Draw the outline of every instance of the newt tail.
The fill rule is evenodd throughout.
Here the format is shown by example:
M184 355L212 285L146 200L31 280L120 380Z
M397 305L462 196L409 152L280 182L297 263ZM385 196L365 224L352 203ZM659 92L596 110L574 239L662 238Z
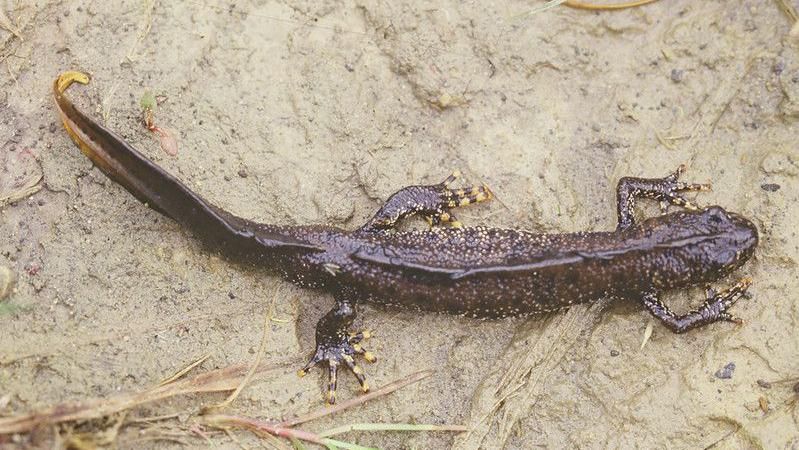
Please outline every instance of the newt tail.
M173 176L144 156L116 133L91 119L73 105L63 92L74 82L88 84L90 78L86 74L70 71L62 74L53 82L53 95L63 124L72 139L86 156L107 176L122 186L147 206L180 223L198 235L205 243L232 253L248 253L253 246L253 240L258 238L258 246L269 248L292 247L303 247L307 245L288 236L277 234L260 233L256 237L253 231L259 225L213 206Z

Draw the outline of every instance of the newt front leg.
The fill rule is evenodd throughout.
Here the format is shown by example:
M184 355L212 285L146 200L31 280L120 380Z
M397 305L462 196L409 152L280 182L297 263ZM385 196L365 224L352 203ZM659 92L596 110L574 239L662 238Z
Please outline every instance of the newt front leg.
M678 315L671 311L669 307L661 302L656 294L651 293L644 295L642 302L652 315L656 317L674 333L680 334L697 327L720 321L726 321L738 324L744 323L741 319L726 312L748 288L753 280L749 278L744 278L730 288L718 292L712 289L708 289L706 300L700 307L683 315Z
M674 172L663 178L649 178L627 177L621 178L617 185L617 198L618 230L629 228L635 223L634 213L635 201L638 197L650 198L665 202L691 210L698 210L698 207L680 195L681 192L692 191L702 191L711 189L709 184L686 183L678 181L685 169L685 165L680 165Z

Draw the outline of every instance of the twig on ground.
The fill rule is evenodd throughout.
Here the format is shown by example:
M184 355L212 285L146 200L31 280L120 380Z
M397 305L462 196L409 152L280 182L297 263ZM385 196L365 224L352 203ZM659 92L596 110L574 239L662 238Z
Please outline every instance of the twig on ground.
M266 351L270 328L270 322L273 316L274 297L267 311L264 316L263 329L262 337L255 360L245 376L235 390L222 402L203 409L202 413L205 414L216 410L220 410L230 405L239 395L243 389L249 382L256 369L260 365L262 358Z
M290 427L342 411L366 402L374 398L386 395L408 385L419 381L432 375L434 371L428 370L424 370L412 374L405 378L398 380L366 394L337 404L320 409L299 417L279 423L283 427Z
M186 374L209 358L212 355L209 353L204 355L190 364L169 377L161 381L157 386L163 386L167 384L171 383L181 378L186 375Z
M563 5L576 9L599 11L618 10L642 6L656 1L658 0L639 0L614 4L601 4L585 3L574 0L566 0Z

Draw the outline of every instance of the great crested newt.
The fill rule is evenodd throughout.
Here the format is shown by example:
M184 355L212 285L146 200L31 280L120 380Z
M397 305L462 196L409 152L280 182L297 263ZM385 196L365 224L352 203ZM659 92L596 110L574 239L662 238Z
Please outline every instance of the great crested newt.
M372 362L375 357L363 348L362 341L369 333L351 331L357 304L362 301L481 318L499 318L549 312L605 297L636 300L675 334L718 321L742 322L727 311L752 282L748 277L719 292L708 288L706 300L698 308L679 316L658 299L664 291L715 281L743 265L752 255L758 243L758 231L750 220L717 206L700 208L682 197L681 192L705 190L709 185L679 182L683 167L663 178L622 178L617 185L617 228L613 231L541 234L518 229L502 229L483 226L465 227L455 220L452 209L492 198L492 193L486 186L452 189L453 175L440 184L407 187L395 192L366 224L353 231L325 225L293 226L255 223L229 213L209 203L118 136L77 109L63 93L73 81L88 83L88 77L77 72L66 72L55 81L53 94L63 123L74 141L99 169L147 205L188 228L209 247L233 260L261 266L302 287L322 289L333 294L335 305L316 325L316 353L299 373L304 374L319 363L327 364L329 375L327 402L334 403L338 368L343 364L354 374L365 392L369 389L362 369L354 362L357 354ZM638 221L634 217L635 201L642 197L681 206L682 210ZM402 231L395 228L399 221L415 214L429 219L430 229Z

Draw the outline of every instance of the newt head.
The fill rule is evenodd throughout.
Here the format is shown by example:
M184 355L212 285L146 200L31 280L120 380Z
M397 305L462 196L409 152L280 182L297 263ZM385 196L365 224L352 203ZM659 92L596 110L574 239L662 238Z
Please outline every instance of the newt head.
M698 250L701 255L701 266L710 271L721 273L728 273L744 264L752 255L759 241L757 228L750 220L738 214L726 211L721 206L711 206L693 214L695 222L694 226L708 236L713 238L704 241Z
M689 211L682 211L649 219L641 227L649 231L644 239L656 241L655 247L666 250L672 260L685 269L683 275L687 275L693 284L713 281L733 271L743 265L752 255L758 243L758 232L756 226L749 220L738 214L729 212L718 206L713 206L702 209Z

